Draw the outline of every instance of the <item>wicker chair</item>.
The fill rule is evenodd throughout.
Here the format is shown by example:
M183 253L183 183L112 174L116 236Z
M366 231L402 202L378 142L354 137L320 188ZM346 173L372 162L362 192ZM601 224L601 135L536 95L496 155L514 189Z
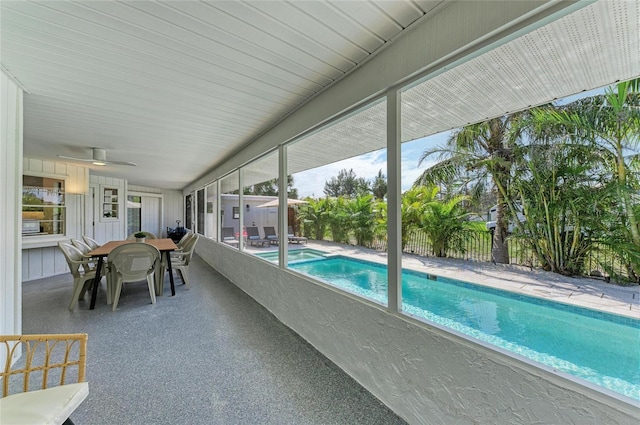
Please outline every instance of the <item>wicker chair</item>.
M3 387L0 401L0 420L1 424L21 425L32 424L73 425L69 417L88 395L89 391L88 384L85 380L87 334L53 334L49 335L0 335L0 358L6 361L0 375ZM20 359L12 365L12 359L21 353L24 360Z

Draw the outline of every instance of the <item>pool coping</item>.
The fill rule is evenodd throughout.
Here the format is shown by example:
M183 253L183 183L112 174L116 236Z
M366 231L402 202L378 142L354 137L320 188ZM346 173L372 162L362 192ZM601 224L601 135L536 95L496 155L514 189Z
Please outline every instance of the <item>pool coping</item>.
M640 285L624 287L599 280L582 277L571 277L521 266L470 261L448 258L426 257L404 253L402 257L402 265L404 269L448 278L557 302L632 318L640 320ZM303 248L309 248L327 252L330 255L342 255L387 265L386 252L377 251L357 246L346 245L323 241L310 240ZM295 246L289 245L289 249L299 249ZM250 251L253 252L266 252L266 250Z

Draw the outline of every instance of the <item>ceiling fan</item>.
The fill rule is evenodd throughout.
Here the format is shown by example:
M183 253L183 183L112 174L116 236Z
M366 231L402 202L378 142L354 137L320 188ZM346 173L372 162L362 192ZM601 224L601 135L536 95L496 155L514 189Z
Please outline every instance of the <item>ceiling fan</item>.
M93 148L93 155L92 159L71 157L60 155L57 156L60 158L91 163L94 165L102 166L109 165L118 165L137 166L137 164L132 162L124 161L108 161L106 158L106 150L101 148Z

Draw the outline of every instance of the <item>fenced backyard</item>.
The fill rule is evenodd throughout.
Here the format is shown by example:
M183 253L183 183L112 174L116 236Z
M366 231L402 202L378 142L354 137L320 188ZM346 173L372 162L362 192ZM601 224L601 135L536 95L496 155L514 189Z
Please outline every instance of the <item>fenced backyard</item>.
M603 246L598 246L598 249L594 250L586 255L583 262L582 275L596 278L600 278L623 284L630 284L628 272L615 254ZM448 249L445 257L481 262L491 262L492 233L488 231L465 231L461 238L461 249ZM530 248L516 238L510 238L509 243L509 252L510 264L519 265L538 269L541 265ZM426 257L434 256L433 247L426 234L419 230L411 231L403 252ZM387 242L385 234L375 236L369 248L381 251L387 251ZM355 239L350 241L352 245L356 245ZM331 240L330 234L324 240Z

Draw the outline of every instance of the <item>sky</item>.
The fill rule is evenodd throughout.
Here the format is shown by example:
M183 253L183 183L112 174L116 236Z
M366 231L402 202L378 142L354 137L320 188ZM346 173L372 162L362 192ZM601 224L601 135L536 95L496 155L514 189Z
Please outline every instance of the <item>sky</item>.
M384 175L387 175L386 167L387 161L386 149L382 149L306 171L294 174L294 187L298 189L299 198L311 197L318 198L326 196L323 191L326 181L337 175L341 169L353 169L357 177L362 177L370 181L376 176L381 168ZM436 163L436 157L417 165L424 150L444 145L453 131L447 131L402 144L401 188L403 192L410 188L419 175L430 166ZM581 98L597 95L604 93L604 87L560 99L554 102L557 105L564 105Z
M298 189L298 198L311 197L317 198L325 196L324 191L325 182L335 176L343 169L353 169L357 177L362 177L370 181L381 171L386 176L387 159L386 148L376 151L340 161L310 170L294 174L294 187ZM449 131L402 144L402 160L401 179L402 191L409 189L420 174L429 166L436 162L433 160L424 162L418 167L419 158L426 149L444 144L449 136Z

